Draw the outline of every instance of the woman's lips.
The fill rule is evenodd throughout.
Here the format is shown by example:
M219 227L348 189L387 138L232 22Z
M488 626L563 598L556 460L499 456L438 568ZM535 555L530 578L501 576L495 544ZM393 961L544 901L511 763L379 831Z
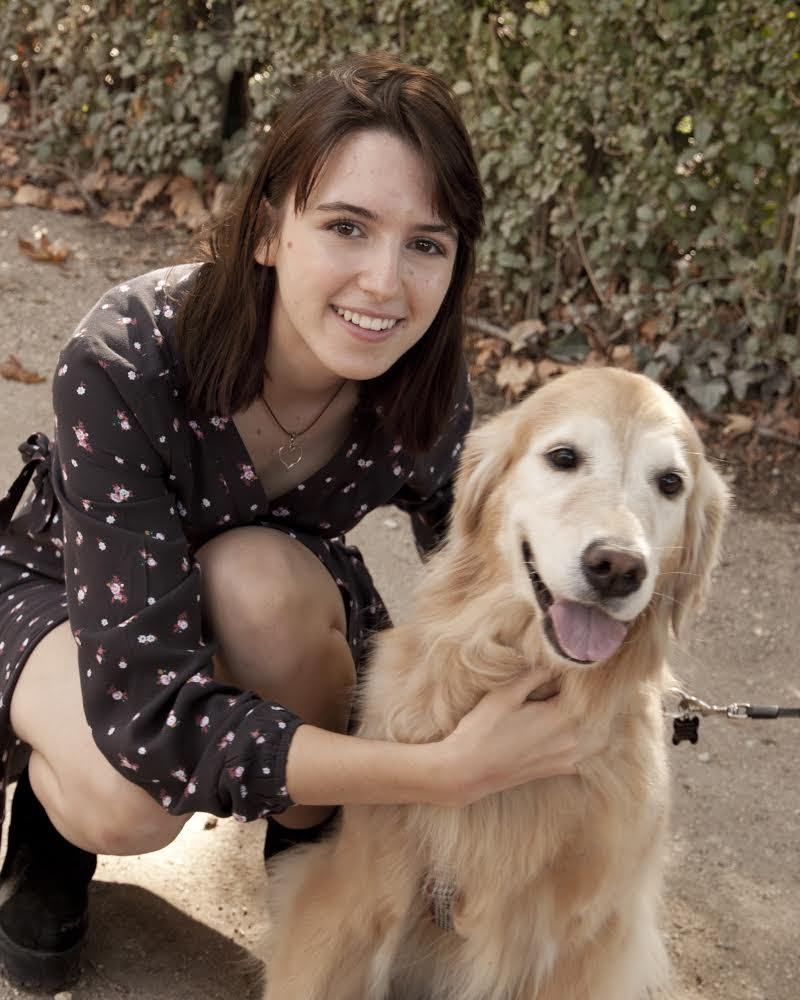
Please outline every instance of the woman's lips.
M341 307L330 306L337 319L351 334L357 338L371 343L383 341L391 337L401 321L387 318L381 321L382 328L376 330L371 327L362 326L360 322L355 322L351 319L345 319L344 310L340 311ZM381 319L377 317L371 317L347 310L352 316L356 316L360 319L366 320Z

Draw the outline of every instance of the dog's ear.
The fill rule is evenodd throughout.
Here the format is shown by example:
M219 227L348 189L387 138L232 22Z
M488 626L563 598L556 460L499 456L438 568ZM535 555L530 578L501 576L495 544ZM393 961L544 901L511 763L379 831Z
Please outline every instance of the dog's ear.
M471 536L477 530L488 495L512 463L514 455L513 441L516 435L516 414L513 409L494 418L483 426L470 432L461 458L455 489L455 498L452 517L453 527L461 537Z
M671 619L674 635L679 636L683 627L703 608L708 591L712 572L718 559L723 528L730 502L729 492L721 477L700 452L698 459L695 484L688 505L682 551L678 570L672 577L671 595L672 599Z

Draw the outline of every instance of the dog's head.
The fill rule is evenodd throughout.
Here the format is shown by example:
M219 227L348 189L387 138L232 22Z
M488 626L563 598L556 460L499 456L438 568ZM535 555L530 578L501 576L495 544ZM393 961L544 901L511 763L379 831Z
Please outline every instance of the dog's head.
M476 541L497 561L498 570L512 579L515 596L530 601L542 623L554 665L590 665L611 659L645 610L666 609L676 634L686 617L702 603L716 557L728 497L724 483L706 460L697 432L681 408L668 393L646 377L612 369L584 369L552 381L516 407L472 433L464 453L454 506L452 534L467 546Z

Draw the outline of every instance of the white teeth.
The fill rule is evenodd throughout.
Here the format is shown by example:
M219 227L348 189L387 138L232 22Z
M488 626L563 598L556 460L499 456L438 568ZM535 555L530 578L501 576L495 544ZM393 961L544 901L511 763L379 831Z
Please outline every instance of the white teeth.
M336 312L347 321L359 326L360 328L370 330L376 332L390 329L396 324L397 320L388 318L384 318L364 316L356 312L336 306Z

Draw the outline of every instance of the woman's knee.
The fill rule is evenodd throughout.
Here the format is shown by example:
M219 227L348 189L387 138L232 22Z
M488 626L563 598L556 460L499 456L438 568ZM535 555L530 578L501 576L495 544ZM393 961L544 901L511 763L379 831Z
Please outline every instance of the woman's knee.
M45 757L33 751L29 765L32 787L55 825L65 837L84 849L99 854L124 856L147 853L161 849L173 841L189 816L175 817L168 813L143 790L120 775L105 761L106 767L95 767L87 771L58 776Z
M221 647L226 661L250 656L269 661L273 669L282 673L293 674L332 645L337 645L347 630L345 609L338 587L321 562L301 543L276 530L252 527L229 531L213 540L197 552L197 557L202 567L204 612Z

